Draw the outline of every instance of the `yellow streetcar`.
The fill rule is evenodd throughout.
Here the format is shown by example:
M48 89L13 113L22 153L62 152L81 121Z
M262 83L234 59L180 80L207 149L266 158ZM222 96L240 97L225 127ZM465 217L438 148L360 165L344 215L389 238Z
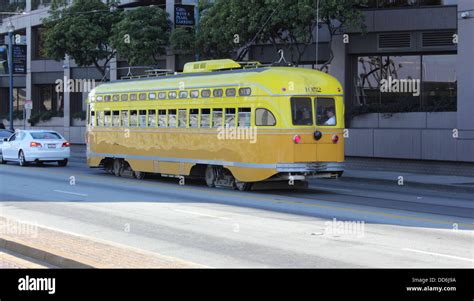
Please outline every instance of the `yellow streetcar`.
M157 73L146 78L122 80L101 85L91 92L88 99L87 134L87 161L89 167L102 167L118 176L129 173L139 179L150 173L182 178L197 177L204 178L208 186L229 186L242 190L249 190L255 182L279 181L300 182L312 177L331 178L340 176L343 172L344 150L344 109L342 87L334 77L315 70L291 67L265 66L258 63L238 63L232 60L226 59L186 63L183 73Z

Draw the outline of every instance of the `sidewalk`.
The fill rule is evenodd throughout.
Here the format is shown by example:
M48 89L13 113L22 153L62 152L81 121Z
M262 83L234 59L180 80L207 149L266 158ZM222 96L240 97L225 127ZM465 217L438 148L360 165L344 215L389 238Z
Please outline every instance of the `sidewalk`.
M416 173L377 171L374 170L346 169L341 179L343 181L350 181L372 183L378 183L384 185L402 186L398 184L401 178L403 181L403 186L433 189L438 189L451 191L453 192L474 193L474 177L455 176L445 175L436 175Z
M369 169L365 169L362 163L354 164L349 157L348 162L341 181L348 181L371 183L376 183L384 185L398 185L400 177L403 177L403 185L408 186L431 189L437 189L448 190L453 192L474 193L474 177L466 176L442 175L426 173L426 170L420 167L420 172L405 172L397 170L383 171L373 169L375 164L367 164ZM77 162L85 162L86 158L86 152L85 145L73 145L71 148L71 160Z
M0 228L0 248L61 268L202 268L203 266L176 258L162 255L155 253L109 242L103 241L89 237L81 236L47 228L10 219L0 216L0 225L13 225L19 227L26 228L30 231L18 232L16 227L5 227Z

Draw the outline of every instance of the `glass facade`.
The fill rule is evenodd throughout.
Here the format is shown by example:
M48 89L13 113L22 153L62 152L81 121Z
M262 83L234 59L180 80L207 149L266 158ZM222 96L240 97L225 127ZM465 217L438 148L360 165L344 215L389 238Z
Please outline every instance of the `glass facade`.
M406 7L411 7L428 6L451 5L457 5L459 0L369 0L367 4L362 7L367 8L383 8Z
M456 111L457 95L456 62L456 55L423 55L401 56L369 56L357 57L356 73L353 78L354 82L353 99L353 108L355 112L403 112L424 111L428 112L437 111Z

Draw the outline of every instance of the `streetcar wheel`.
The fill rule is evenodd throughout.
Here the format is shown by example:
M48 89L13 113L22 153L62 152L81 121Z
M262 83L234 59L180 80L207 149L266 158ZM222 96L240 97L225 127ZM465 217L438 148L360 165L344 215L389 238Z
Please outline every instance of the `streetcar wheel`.
M120 177L122 174L123 164L121 160L119 159L115 159L113 163L113 174L118 177Z
M137 180L141 180L145 178L145 173L143 172L137 171L133 171L133 174L134 178L139 179Z
M215 183L217 178L217 173L216 168L210 165L208 165L205 172L205 177L206 185L209 187L215 187Z
M242 191L249 191L251 189L252 185L252 183L246 182L235 181L235 186L237 190Z

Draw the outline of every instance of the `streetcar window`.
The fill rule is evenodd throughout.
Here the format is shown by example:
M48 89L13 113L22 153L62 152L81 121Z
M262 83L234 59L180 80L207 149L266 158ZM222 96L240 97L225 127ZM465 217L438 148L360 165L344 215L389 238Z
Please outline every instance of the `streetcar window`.
M276 124L276 120L273 114L269 110L262 108L258 108L255 112L256 120L255 124L258 126L275 126Z
M179 94L179 98L187 98L188 96L188 92L186 91L180 91Z
M182 128L186 128L187 118L187 110L185 109L182 109L178 110L178 127Z
M300 98L291 98L291 105L292 121L293 125L298 125L302 126L309 125L313 125L312 110L312 106L311 99L306 97Z
M110 127L111 125L111 113L110 111L106 111L104 114L104 127Z
M152 128L156 127L156 110L149 110L148 113L148 127L154 127Z
M213 96L216 97L222 97L223 93L223 90L221 89L214 89L213 92Z
M167 126L166 119L166 110L158 110L158 126L161 127L165 127Z
M171 128L175 128L176 126L176 110L174 109L170 110L168 110L168 126Z
M199 111L198 109L190 109L189 120L189 127L192 128L196 128L198 127L198 123Z
M251 94L251 88L240 88L239 91L239 95L242 96L250 96Z
M121 119L122 127L129 127L129 114L128 114L129 112L125 110L124 110L122 111L121 112Z
M137 99L137 94L130 94L130 100L132 101L136 101Z
M234 128L236 123L236 109L234 108L227 108L225 111L225 127L228 128Z
M147 100L147 94L145 93L140 93L139 96L139 100L143 101L146 100Z
M136 110L132 110L131 112L130 110L130 127L137 127L137 122L138 120L137 115L138 115Z
M159 92L158 95L158 99L162 100L165 99L166 99L166 92Z
M238 127L246 127L244 128L250 127L251 119L251 108L239 108L238 111Z
M91 111L90 124L93 128L94 127L96 126L95 111Z
M209 128L210 126L210 109L201 109L201 114L200 127L203 128Z
M114 102L118 102L120 99L120 98L118 94L114 94L116 95L113 95L112 99Z
M198 98L199 96L199 91L197 90L194 90L190 91L190 97L193 98Z
M143 128L147 126L147 111L145 110L140 110L139 113L139 127Z
M213 109L212 122L213 126L211 127L216 128L217 128L222 126L223 110L221 109Z
M148 98L149 96L149 100L156 100L156 93L149 93Z
M111 95L107 95L104 97L104 101L106 102L110 102L111 100Z
M112 127L120 127L120 111L113 111L112 114Z
M177 92L172 91L174 92L169 92L168 94L168 98L171 99L176 99L177 94L175 93Z
M96 100L98 101L96 102L102 102L103 98L102 96L97 96Z
M236 96L236 89L234 88L228 88L230 89L226 89L226 95L227 97L231 97Z
M211 90L207 89L203 90L201 92L201 97L206 98L210 97L211 93Z
M335 103L334 99L328 98L315 98L316 117L317 125L322 126L335 126L337 122L336 113Z
M121 97L121 101L128 101L128 94L122 94Z

